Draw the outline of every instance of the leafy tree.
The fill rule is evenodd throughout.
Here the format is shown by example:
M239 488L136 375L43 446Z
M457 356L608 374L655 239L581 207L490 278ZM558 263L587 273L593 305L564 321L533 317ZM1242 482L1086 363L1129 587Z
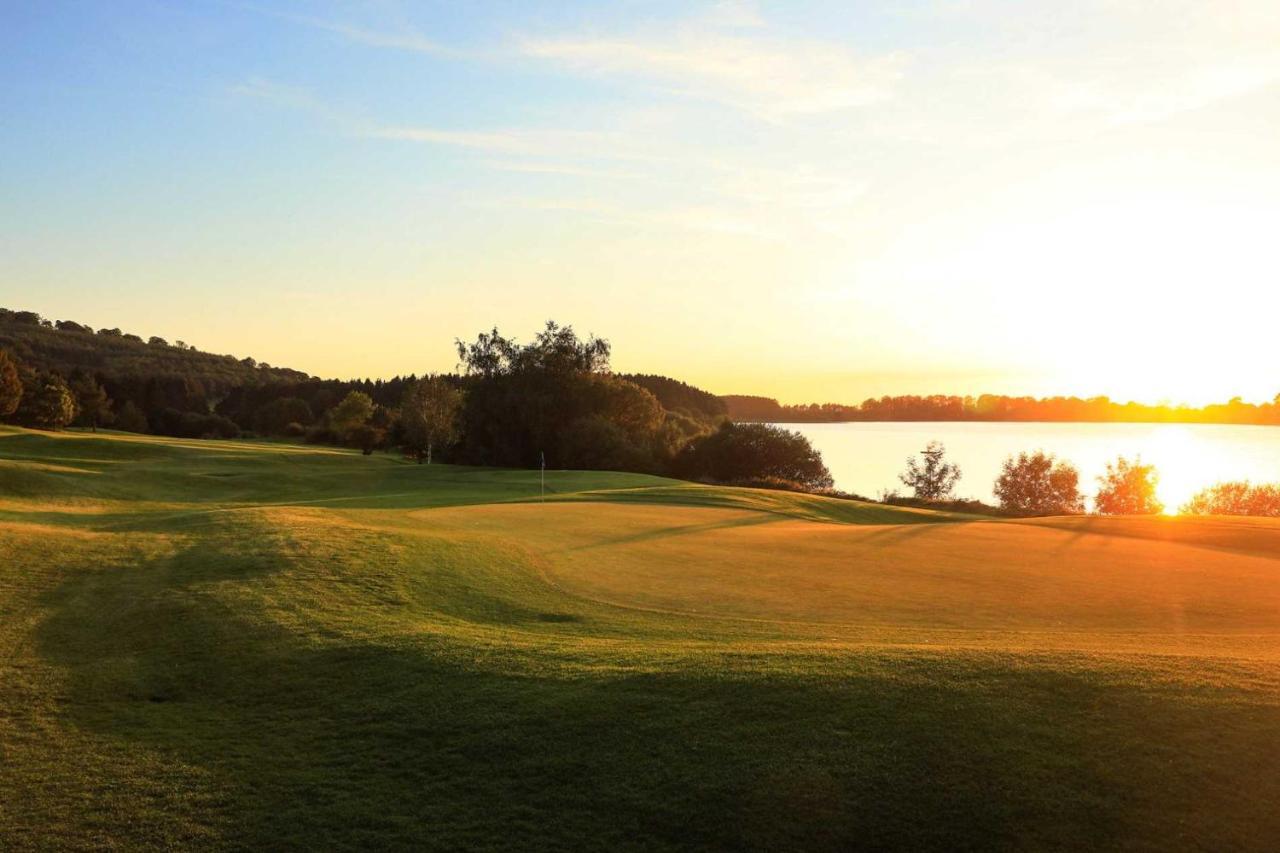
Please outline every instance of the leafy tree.
M931 441L921 453L919 462L915 457L908 458L906 471L899 476L900 480L914 491L914 498L926 500L945 500L951 497L956 484L962 476L961 470L957 465L945 461L945 447L941 442Z
M561 375L586 372L604 372L608 370L611 348L608 341L590 336L584 341L579 339L571 326L562 326L548 320L542 332L538 333L530 344L522 345L501 335L496 327L489 333L481 333L473 344L468 344L459 339L455 343L460 362L468 375L492 376L530 371L539 371Z
M131 400L125 402L116 413L114 417L114 426L120 430L137 433L146 433L149 429L148 420L141 410Z
M362 451L363 455L370 455L380 446L384 443L386 435L385 431L366 422L358 425L351 429L348 435L348 440Z
M0 349L0 418L8 417L17 411L23 395L23 385L16 361L4 349Z
M728 407L724 399L683 382L663 376L638 374L627 374L619 377L651 392L667 412L680 414L686 417L718 425L727 415Z
M773 483L815 490L832 488L833 480L819 453L802 434L767 424L736 424L725 421L718 430L691 443L676 460L676 470L684 477L730 483Z
M1280 517L1280 485L1267 484L1253 485L1247 482L1227 482L1202 490L1180 509L1181 514L1196 515L1218 515Z
M292 424L304 426L314 420L311 408L305 400L291 396L272 399L258 409L253 420L255 429L262 434L271 435L285 435Z
M21 420L28 425L46 429L57 430L66 426L73 421L77 413L75 397L63 378L54 373L37 373L31 375L29 382L24 389L23 397L18 413Z
M629 381L615 376L596 373L584 373L574 390L580 409L606 419L618 425L631 439L642 442L661 426L665 416L664 409L652 392Z
M345 440L352 440L356 429L367 424L374 412L374 404L369 395L359 391L352 391L330 412L330 424L335 433Z
M1084 500L1078 489L1079 472L1069 463L1056 461L1054 457L1041 451L1008 457L1003 464L1002 471L996 481L994 491L1003 509L1019 514L1033 516L1077 514L1083 512Z
M1139 515L1158 514L1163 511L1163 505L1157 498L1158 475L1153 465L1142 465L1140 457L1131 462L1121 456L1113 463L1108 463L1106 474L1098 478L1100 487L1095 499L1095 507L1098 513L1106 515Z
M459 434L459 416L463 400L463 393L442 377L430 375L409 386L405 394L400 409L400 421L403 432L405 449L416 457L419 463L431 463L434 448L447 446L455 442Z
M580 339L571 327L549 322L530 344L521 344L494 331L481 334L472 345L457 341L458 353L465 375L466 400L462 416L461 458L477 464L533 467L544 453L550 467L571 467L576 463L562 452L570 449L564 439L569 425L590 415L606 415L603 409L612 409L631 421L622 427L629 432L648 419L641 410L652 407L661 422L661 408L647 392L606 374L610 349L608 342L597 338ZM640 395L649 403L637 402L635 395ZM629 407L635 410L626 415L620 413ZM647 444L647 438L635 443Z
M112 402L103 388L93 377L86 376L72 381L71 385L77 404L79 421L89 426L95 433L98 426L110 423L112 416Z
M560 458L570 460L570 465L575 469L618 471L642 471L651 465L648 454L634 442L623 427L604 416L596 414L587 416L570 423L560 436Z

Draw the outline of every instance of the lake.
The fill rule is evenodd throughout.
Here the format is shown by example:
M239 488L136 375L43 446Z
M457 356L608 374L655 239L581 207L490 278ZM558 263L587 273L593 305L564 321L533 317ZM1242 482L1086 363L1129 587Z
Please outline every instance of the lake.
M1091 497L1108 462L1119 456L1141 456L1144 462L1156 465L1161 477L1159 495L1169 510L1174 510L1202 488L1221 481L1250 479L1254 482L1280 482L1280 427L1220 425L1143 424L914 422L778 424L804 434L822 454L838 489L872 497L889 488L907 492L898 479L908 457L919 452L931 439L945 443L949 459L960 466L963 474L956 491L958 496L994 502L992 488L1004 459L1013 453L1042 449L1074 464L1081 474L1081 491Z

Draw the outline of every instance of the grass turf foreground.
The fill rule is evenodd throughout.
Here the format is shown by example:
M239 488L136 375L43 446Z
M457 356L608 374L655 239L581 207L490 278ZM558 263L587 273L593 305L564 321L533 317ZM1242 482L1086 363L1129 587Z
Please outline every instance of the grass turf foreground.
M630 474L549 472L550 499L538 502L538 473L406 464L391 458L269 443L193 442L120 435L48 434L0 429L0 848L477 849L1275 849L1280 825L1280 526L1254 519L1057 519L1033 523L982 520L790 494L704 487Z

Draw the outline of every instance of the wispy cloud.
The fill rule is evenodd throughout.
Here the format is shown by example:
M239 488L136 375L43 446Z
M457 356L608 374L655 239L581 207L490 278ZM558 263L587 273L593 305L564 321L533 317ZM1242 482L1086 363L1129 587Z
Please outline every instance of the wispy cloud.
M279 10L246 3L243 8L279 19L333 34L352 42L372 47L454 57L466 56L467 52L440 43L426 37L412 27L403 24L393 29L375 29L329 19Z
M492 161L483 161L486 167L499 171L528 174L559 175L588 178L623 179L635 179L641 177L639 173L612 169L590 168L561 163L529 161Z
M274 106L308 114L321 121L339 127L350 133L357 134L366 132L369 126L367 122L317 97L308 89L258 77L252 77L230 87L227 91L234 96L263 102Z
M772 241L781 240L780 234L740 208L721 204L682 205L648 208L604 202L592 197L535 197L515 196L473 203L472 207L509 211L515 209L571 214L594 222L638 228L652 228L743 236Z
M427 127L402 127L386 126L365 128L362 135L374 138L447 146L494 154L535 159L525 165L530 168L555 164L567 175L573 166L591 162L616 161L658 164L672 162L672 157L654 153L654 146L621 131L605 130L582 130L566 128L516 128L492 130L464 130Z
M721 14L695 18L657 33L566 35L521 38L516 45L524 56L553 63L574 73L637 79L686 96L721 102L773 121L792 115L834 112L874 104L890 98L906 64L907 56L899 52L876 56L861 56L844 46L824 41L770 38L763 33L742 34L728 31L737 28L762 28L764 21L746 9L721 5L715 9Z

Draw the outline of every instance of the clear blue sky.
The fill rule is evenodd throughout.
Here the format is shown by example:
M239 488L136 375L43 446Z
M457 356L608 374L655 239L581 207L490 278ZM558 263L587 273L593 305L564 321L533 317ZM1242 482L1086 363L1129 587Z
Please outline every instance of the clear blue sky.
M0 2L0 305L171 338L335 377L452 369L451 340L493 325L523 337L550 316L613 339L618 368L672 374L720 392L761 392L792 400L857 400L871 394L911 392L1107 393L1144 399L1269 398L1280 390L1274 344L1280 199L1280 3L1167 0L702 3Z

